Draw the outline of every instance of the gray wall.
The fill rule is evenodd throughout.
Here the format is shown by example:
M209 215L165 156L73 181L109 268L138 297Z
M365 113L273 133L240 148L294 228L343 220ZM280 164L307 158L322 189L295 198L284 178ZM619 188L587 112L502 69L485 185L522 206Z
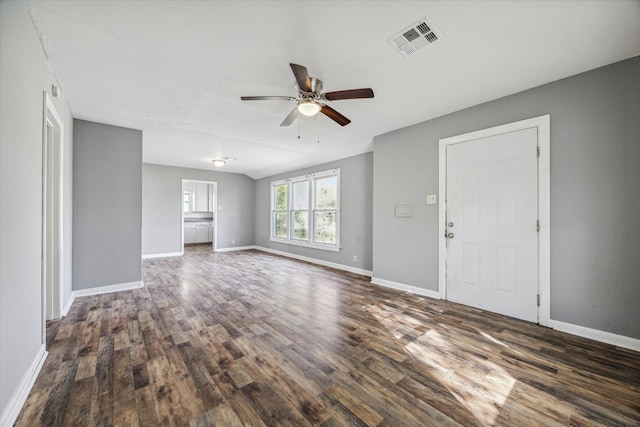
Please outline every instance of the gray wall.
M74 193L73 218L73 289L78 290L141 281L141 253L142 137L142 131L79 120L74 120L74 174L73 179Z
M640 339L640 261L640 115L640 56L631 59L379 136L374 139L374 192L373 215L374 242L373 255L375 277L437 291L438 269L438 209L436 205L426 205L426 195L438 193L438 139L546 114L551 114L551 319ZM393 205L400 203L414 204L414 217L409 220L393 218Z
M245 175L204 170L156 165L144 163L142 168L143 180L142 212L143 224L143 255L150 255L182 252L181 239L182 179L210 181L217 183L218 208L217 217L217 249L254 245L254 226L253 222L254 202L254 180Z
M373 191L372 187L373 167L373 153L363 154L316 166L269 177L256 181L255 238L256 245L297 255L304 256L366 270L371 271L373 266L372 255L372 209ZM274 242L270 241L270 182L278 180L331 169L340 167L340 242L342 248L340 252L334 252ZM354 255L358 257L358 262L354 263L353 259Z
M0 413L4 416L9 401L42 345L41 255L42 197L42 139L43 91L50 91L57 82L46 59L37 34L28 15L24 2L0 1L0 303ZM65 100L60 98L53 101L63 123L65 134L63 144L63 269L63 303L67 302L71 292L72 137L73 121Z

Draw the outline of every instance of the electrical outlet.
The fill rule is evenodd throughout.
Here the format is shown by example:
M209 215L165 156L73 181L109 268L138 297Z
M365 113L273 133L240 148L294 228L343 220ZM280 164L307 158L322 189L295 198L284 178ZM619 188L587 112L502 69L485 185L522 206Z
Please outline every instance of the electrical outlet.
M235 240L233 240L231 241L232 245L235 245Z
M437 196L434 194L429 194L431 195L427 195L427 204L436 204L437 202Z
M356 264L358 261L358 257L354 255L353 258L353 260Z

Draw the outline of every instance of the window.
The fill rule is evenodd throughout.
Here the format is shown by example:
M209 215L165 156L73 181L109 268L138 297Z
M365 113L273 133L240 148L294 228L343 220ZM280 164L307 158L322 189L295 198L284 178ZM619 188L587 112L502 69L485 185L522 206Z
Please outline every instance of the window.
M315 188L314 225L314 241L324 243L335 244L337 231L337 176L330 176L315 180Z
M271 183L272 216L271 227L271 240L281 242L335 251L339 251L339 168L328 171L322 172Z
M191 212L192 208L191 209L192 203L192 193L190 192L185 192L187 191L183 192L183 212Z
M291 221L293 226L292 239L307 241L308 240L309 230L309 180L292 182L292 202Z
M273 220L272 235L275 237L288 238L288 222L287 218L288 212L288 188L287 184L282 184L274 186L273 197L274 197L273 206L274 204L273 213Z

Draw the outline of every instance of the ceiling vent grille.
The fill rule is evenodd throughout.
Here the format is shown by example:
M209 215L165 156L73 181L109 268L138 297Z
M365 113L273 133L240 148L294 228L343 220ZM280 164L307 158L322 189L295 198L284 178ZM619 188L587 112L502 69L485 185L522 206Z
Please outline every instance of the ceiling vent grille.
M405 57L411 56L418 50L436 42L442 38L442 35L428 18L425 17L387 40L388 42Z

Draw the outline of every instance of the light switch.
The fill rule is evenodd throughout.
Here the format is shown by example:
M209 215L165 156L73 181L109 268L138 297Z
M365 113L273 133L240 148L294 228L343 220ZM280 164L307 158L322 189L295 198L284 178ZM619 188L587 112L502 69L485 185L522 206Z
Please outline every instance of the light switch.
M438 203L437 202L437 196L434 194L429 194L431 195L427 195L427 204L431 204L430 205Z

